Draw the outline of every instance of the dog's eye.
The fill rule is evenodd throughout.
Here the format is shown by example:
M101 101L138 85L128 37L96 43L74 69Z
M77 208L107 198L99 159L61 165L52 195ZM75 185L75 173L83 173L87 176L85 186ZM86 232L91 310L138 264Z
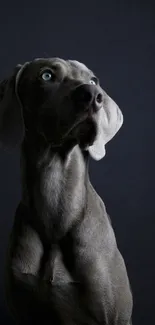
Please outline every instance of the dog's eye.
M44 71L41 76L43 80L48 81L52 80L54 76L53 75L51 71Z
M98 83L98 79L96 77L92 77L89 82L89 83L93 85L97 85Z

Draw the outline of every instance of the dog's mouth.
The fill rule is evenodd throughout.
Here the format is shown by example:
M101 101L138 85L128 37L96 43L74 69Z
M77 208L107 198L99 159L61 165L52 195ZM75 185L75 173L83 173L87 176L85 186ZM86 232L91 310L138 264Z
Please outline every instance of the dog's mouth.
M96 135L96 127L95 118L93 118L95 113L93 107L87 107L83 112L83 114L77 114L76 119L75 117L75 122L70 125L67 125L67 123L62 125L58 123L57 124L55 123L54 130L53 132L53 128L51 118L47 117L43 117L42 119L41 126L38 131L45 141L51 144L52 147L60 147L68 141L71 140L75 140L78 144L82 145L82 143L84 143L90 145L92 144L94 137L94 132Z

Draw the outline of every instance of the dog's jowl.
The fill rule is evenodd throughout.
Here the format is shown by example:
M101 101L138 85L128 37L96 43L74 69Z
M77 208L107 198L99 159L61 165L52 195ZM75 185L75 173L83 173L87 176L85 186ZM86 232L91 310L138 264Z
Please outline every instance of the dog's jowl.
M48 59L42 58L16 66L11 76L0 84L0 145L8 150L20 145L21 159L21 171L22 197L16 211L8 247L6 271L6 295L9 309L17 324L36 324L93 325L97 324L110 325L131 325L132 307L132 296L128 277L124 261L118 249L114 233L103 202L90 183L88 171L88 161L90 156L97 161L105 156L105 144L112 139L123 124L123 116L118 106L105 92L101 87L98 78L84 64L70 60L66 61L58 58Z

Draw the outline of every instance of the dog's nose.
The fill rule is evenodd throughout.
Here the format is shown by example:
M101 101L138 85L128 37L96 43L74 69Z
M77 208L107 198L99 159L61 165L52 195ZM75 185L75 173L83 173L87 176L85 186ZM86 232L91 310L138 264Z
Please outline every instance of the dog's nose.
M72 95L72 99L78 104L80 104L87 109L91 108L92 106L94 110L97 111L102 107L103 97L102 93L98 90L97 86L93 85L84 84L77 87L73 90Z

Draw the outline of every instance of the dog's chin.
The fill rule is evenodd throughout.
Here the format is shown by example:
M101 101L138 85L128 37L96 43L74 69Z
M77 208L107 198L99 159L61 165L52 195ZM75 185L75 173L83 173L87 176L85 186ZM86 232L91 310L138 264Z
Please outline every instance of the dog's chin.
M82 118L80 118L63 134L60 132L56 134L52 134L51 131L51 126L49 129L47 126L40 133L47 143L48 143L54 147L61 147L69 142L73 142L75 144L79 144L82 150L93 144L96 137L97 131L97 124L93 115L94 114L88 114ZM62 130L63 128L64 127L60 128Z

